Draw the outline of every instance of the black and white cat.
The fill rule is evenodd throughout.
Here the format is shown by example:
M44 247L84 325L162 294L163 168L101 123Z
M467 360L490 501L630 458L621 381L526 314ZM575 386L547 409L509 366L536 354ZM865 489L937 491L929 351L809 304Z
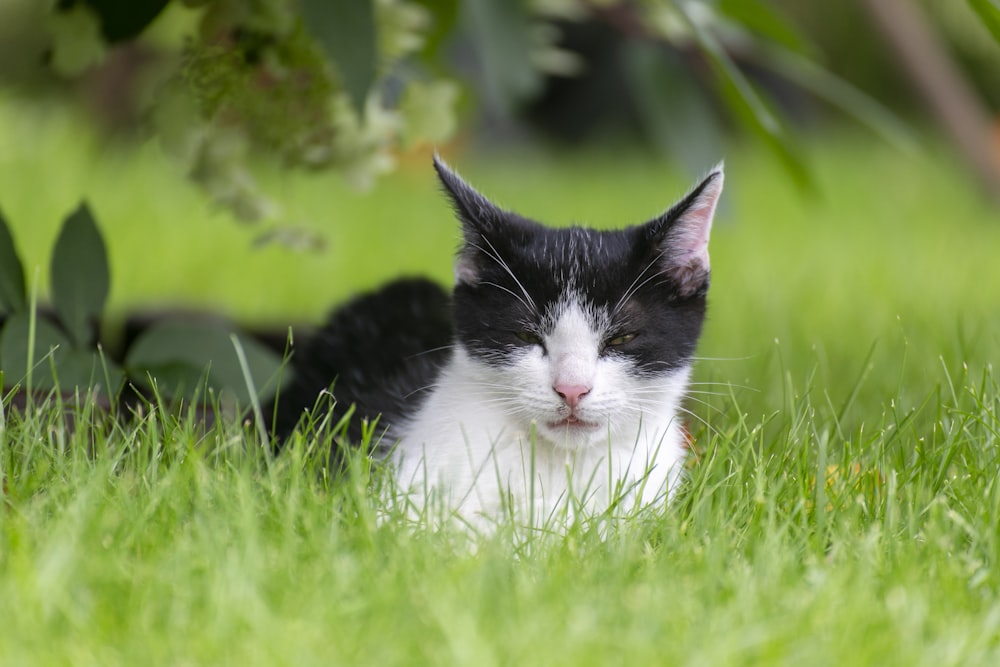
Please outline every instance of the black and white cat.
M714 212L724 184L721 164L667 212L645 224L610 232L577 227L553 229L499 208L467 184L437 157L434 166L462 224L463 242L457 256L453 293L423 279L404 279L345 305L293 360L297 380L280 400L275 430L288 433L319 393L330 387L342 411L356 405L351 437L360 436L360 416L381 417L386 454L395 467L397 484L419 508L432 501L471 520L513 512L540 521L568 506L601 510L622 497L646 504L670 497L681 476L686 449L681 407L705 313L709 276L708 242Z

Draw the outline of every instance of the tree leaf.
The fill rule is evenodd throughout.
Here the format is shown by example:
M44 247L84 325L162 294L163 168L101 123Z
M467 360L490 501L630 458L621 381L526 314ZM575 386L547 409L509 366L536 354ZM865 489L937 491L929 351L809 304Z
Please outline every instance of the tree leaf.
M757 50L761 63L800 87L808 91L856 119L902 152L913 154L917 152L918 143L912 131L902 120L874 99L826 69L795 53L776 47L764 47Z
M87 348L93 344L92 321L100 317L107 299L110 279L105 246L100 233L86 203L81 203L79 207L66 218L54 248L51 264L51 284L53 304L63 324L76 346Z
M354 108L361 115L368 93L375 79L377 61L374 4L373 0L302 0L300 4L305 27L329 55Z
M759 0L720 0L717 5L718 10L741 27L795 51L814 55L817 50L787 18L775 8Z
M1000 0L968 0L969 4L979 17L982 23L990 32L998 43L1000 43Z
M483 74L481 83L486 101L497 109L510 113L516 103L531 97L540 92L544 80L532 61L531 27L524 3L519 0L466 0L462 5L466 25L471 33L473 43L478 53Z
M431 26L426 31L423 51L428 57L433 58L439 54L441 45L452 35L458 16L459 0L411 0L416 4L421 6L429 12L432 18Z
M131 39L139 35L162 11L170 0L84 0L100 18L102 34L106 40L110 43Z
M719 117L688 68L680 61L649 40L629 40L622 45L620 60L628 90L646 139L666 156L692 169L696 176L708 165L718 161L723 152L719 137L721 132Z
M127 375L143 383L147 374L167 384L168 394L181 389L186 396L200 388L207 368L208 385L216 389L229 391L244 405L251 399L231 338L231 332L227 327L205 323L183 322L166 322L147 329L131 346L126 356L125 366ZM264 400L272 395L277 387L275 381L282 363L281 357L258 342L245 336L239 336L254 384L259 389L259 399ZM168 377L159 377L165 370Z
M10 230L2 213L0 213L0 314L7 312L19 312L25 310L27 304L23 265L17 252Z
M799 149L787 130L731 59L728 54L712 33L695 18L689 15L688 6L680 2L677 6L679 15L685 20L698 46L713 65L729 108L752 130L762 139L801 188L805 190L815 190L815 183L810 169Z
M107 46L101 31L101 19L89 6L82 4L72 4L67 8L54 10L48 17L46 23L51 37L52 45L49 63L55 72L64 76L77 76L102 61L106 54Z

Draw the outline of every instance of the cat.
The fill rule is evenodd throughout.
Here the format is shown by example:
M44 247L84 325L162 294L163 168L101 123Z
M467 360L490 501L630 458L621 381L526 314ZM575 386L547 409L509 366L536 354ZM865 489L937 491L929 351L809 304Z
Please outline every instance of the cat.
M721 163L665 213L644 224L609 232L580 227L550 228L499 207L471 187L437 155L433 166L461 224L463 239L457 255L452 293L423 278L402 279L342 306L309 343L293 357L294 383L279 398L274 429L287 435L320 394L332 386L335 420L354 406L347 439L360 440L363 417L376 418L383 433L378 453L393 466L396 486L417 510L433 505L474 523L515 514L527 521L546 521L568 508L600 512L623 500L645 505L669 500L682 477L687 441L681 413L695 350L705 317L710 275L708 241L724 178Z

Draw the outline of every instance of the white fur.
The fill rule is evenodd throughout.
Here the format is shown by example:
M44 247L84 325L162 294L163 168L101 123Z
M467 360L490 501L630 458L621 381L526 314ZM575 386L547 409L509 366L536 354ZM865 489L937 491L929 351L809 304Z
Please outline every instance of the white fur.
M512 353L517 355L515 364L498 370L474 358L460 345L418 413L394 434L401 439L392 456L398 471L397 483L417 509L425 506L429 499L473 523L496 519L508 512L520 520L541 523L560 513L564 507L601 511L617 499L644 504L666 500L679 482L685 451L683 430L677 414L688 380L688 369L652 379L638 377L622 357L600 354L604 323L598 313L588 312L573 298L559 307L542 346L529 346ZM556 383L587 385L592 390L580 399L575 417L596 426L590 429L551 425L565 420L571 411L553 388Z

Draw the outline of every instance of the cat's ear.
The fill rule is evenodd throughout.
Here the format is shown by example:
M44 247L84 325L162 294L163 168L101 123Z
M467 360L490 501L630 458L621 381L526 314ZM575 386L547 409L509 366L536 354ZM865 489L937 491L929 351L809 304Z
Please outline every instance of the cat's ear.
M501 224L506 214L503 210L491 202L468 184L456 173L435 153L433 160L434 166L440 180L466 232L471 229L477 233L494 229Z
M508 214L474 189L459 176L435 153L433 162L435 169L442 184L462 225L464 243L456 259L455 274L457 282L474 283L478 281L479 263L482 259L483 245L487 240L489 234L501 228Z
M723 188L724 178L723 164L719 162L710 173L683 198L660 217L647 224L649 239L654 245L653 251L660 257L661 271L672 278L682 296L690 296L707 287L710 271L708 245L715 210Z

